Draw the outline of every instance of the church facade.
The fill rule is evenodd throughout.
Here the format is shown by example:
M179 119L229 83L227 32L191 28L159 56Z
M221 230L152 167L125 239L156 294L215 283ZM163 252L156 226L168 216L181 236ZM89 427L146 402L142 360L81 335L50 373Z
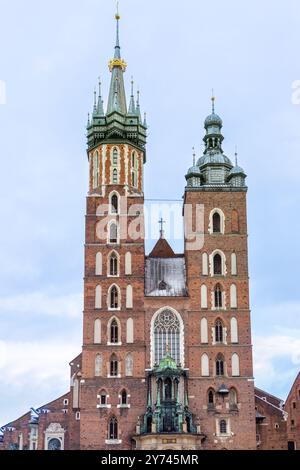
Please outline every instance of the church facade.
M133 89L127 106L123 74L127 66L121 56L119 40L119 16L116 14L117 31L114 57L109 63L111 78L107 109L104 110L101 90L95 100L93 112L87 123L89 182L86 209L84 297L82 352L70 363L71 387L64 396L28 413L3 427L0 449L80 449L84 450L175 449L255 449L261 445L257 438L261 424L270 418L266 406L273 399L263 400L254 387L252 359L247 240L246 177L244 170L223 153L222 119L215 113L213 97L211 114L204 120L204 155L187 170L183 204L183 212L185 231L184 252L176 255L165 238L162 221L159 239L150 254L146 256L144 238L144 166L146 162L147 122L141 116L139 96L135 99ZM274 406L279 414L283 429L279 440L285 449L287 415L279 401ZM271 430L264 438L264 445L268 445ZM264 408L257 410L262 400Z

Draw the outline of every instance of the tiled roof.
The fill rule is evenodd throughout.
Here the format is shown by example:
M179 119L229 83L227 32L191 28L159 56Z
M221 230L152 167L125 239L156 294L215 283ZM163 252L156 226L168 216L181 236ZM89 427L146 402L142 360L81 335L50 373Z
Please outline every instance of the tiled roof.
M149 256L150 257L169 258L175 256L175 254L173 250L169 244L166 239L161 237L157 242L151 252Z

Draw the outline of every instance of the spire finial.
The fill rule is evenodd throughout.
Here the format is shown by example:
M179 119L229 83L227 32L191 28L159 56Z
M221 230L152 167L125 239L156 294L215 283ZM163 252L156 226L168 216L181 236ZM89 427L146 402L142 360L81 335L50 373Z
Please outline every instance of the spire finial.
M131 94L129 106L128 113L131 114L135 114L136 110L135 108L134 91L133 85L134 85L133 77L131 75Z
M119 41L119 22L120 18L119 11L119 2L117 2L116 7L116 12L115 16L116 22L116 47L120 48Z
M196 159L195 147L192 147L193 155L193 166L195 166L195 157Z
M120 18L119 9L119 2L117 2L116 7L116 12L115 16L116 22L116 37L115 52L114 57L115 59L119 59L121 58L120 51L119 31L119 22Z
M140 96L140 92L138 88L137 92L137 96L136 111L137 116L138 114L139 119L139 123L142 123L141 115L140 106L140 101L139 103Z
M165 224L165 222L161 216L161 219L159 220L160 230L160 238L164 238L164 235L163 224Z
M214 105L215 101L214 90L212 87L212 94L211 98L212 104L212 114L214 114L215 110Z
M99 75L98 80L99 93L99 97L101 97L101 78Z
M119 1L117 1L116 4L116 13L115 17L117 21L120 19L119 10Z
M134 83L133 76L131 76L131 96L134 96L134 88L133 90Z
M127 111L126 98L123 77L123 73L126 69L126 63L121 57L120 45L119 36L119 24L120 16L119 11L117 6L115 15L116 25L116 40L114 54L114 58L109 61L109 69L112 74L111 79L109 95L108 100L107 110L107 114L111 113L115 109L114 105L115 97L115 79L117 76L119 80L118 91L118 103L119 110L123 115L127 115Z
M98 98L97 113L99 116L103 116L104 114L103 103L101 89L101 79L99 76L98 79L99 93Z
M235 166L238 166L238 159L237 144L235 147Z
M93 113L94 115L97 114L97 97L96 86L94 89L94 100Z
M118 9L118 5L117 7L117 13L115 14L116 24L116 41L115 46L114 59L110 60L109 63L109 67L110 71L112 71L114 67L121 67L123 73L126 69L126 63L121 57L119 35L119 23L120 17Z

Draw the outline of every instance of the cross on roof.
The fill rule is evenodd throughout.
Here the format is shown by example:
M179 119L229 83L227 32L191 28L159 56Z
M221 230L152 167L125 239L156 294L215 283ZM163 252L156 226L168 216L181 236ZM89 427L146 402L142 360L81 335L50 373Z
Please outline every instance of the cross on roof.
M160 225L160 237L163 238L164 232L163 228L163 224L167 223L163 220L162 216L161 219L158 221Z

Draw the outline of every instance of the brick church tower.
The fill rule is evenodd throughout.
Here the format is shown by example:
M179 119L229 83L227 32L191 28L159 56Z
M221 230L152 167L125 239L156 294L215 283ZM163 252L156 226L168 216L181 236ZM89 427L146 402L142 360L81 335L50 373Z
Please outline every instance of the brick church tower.
M249 293L246 196L245 173L237 164L237 153L234 166L222 150L223 136L221 132L223 120L215 113L214 106L215 97L212 97L212 113L205 119L204 154L188 171L184 198L187 209L193 208L192 214L200 212L203 221L192 229L198 231L198 244L202 249L188 249L190 241L185 239L185 254L188 292L189 296L189 311L186 328L188 332L187 358L189 371L189 389L191 410L201 416L209 442L209 448L217 448L248 449L255 448L255 439L254 382L253 377Z
M84 293L83 340L80 398L81 417L80 422L80 449L91 449L115 446L129 448L131 443L125 430L134 430L139 415L143 412L146 400L145 379L145 354L144 269L143 194L143 166L145 162L146 122L141 120L139 97L136 103L132 92L128 109L127 109L123 74L127 66L120 54L119 35L119 15L116 15L117 31L114 57L109 63L111 79L107 109L105 114L100 90L98 100L95 104L92 118L87 127L88 147L88 157L90 168L90 182L87 200Z
M184 201L184 214L186 233L184 254L176 255L162 234L149 256L145 258L143 220L143 166L145 162L146 122L141 120L139 97L136 103L133 92L127 109L123 75L126 65L120 54L119 35L119 16L116 14L117 26L115 53L109 64L111 79L107 109L105 114L100 90L87 126L90 184L87 202L85 258L83 346L80 379L76 378L74 388L78 387L78 408L80 412L80 449L170 448L255 448L255 420L248 283L245 173L241 168L233 165L222 149L222 120L214 113L214 98L212 112L205 121L204 155L188 170ZM189 231L196 234L192 244Z
M111 78L107 107L104 111L100 85L98 100L95 92L94 110L87 126L89 181L86 210L83 340L82 353L71 362L71 387L67 394L3 427L4 436L0 442L0 448L59 449L99 450L158 449L256 449L255 412L249 298L245 172L237 165L237 156L234 165L223 151L222 119L215 113L212 97L212 112L205 120L204 153L187 172L183 209L185 231L184 252L176 255L165 238L162 226L159 239L149 255L145 256L144 235L144 197L143 186L147 124L141 117L139 96L135 99L133 90L127 107L123 74L127 65L121 57L119 39L119 14L116 18L116 41L114 57L109 63Z

